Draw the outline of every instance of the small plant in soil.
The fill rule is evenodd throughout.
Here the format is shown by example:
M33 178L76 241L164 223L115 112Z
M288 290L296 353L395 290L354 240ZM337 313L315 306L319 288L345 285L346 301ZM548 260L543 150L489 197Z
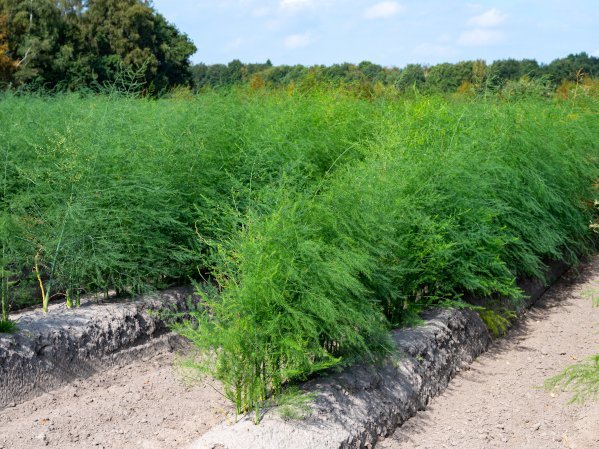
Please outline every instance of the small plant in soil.
M277 411L282 418L286 420L304 420L311 410L310 404L315 399L315 394L303 392L296 387L289 387L274 400L277 407Z
M13 333L17 331L17 326L15 322L10 320L6 320L2 319L1 321L0 319L0 333Z
M581 293L581 297L588 299L592 302L593 306L598 307L599 307L599 281L595 281L592 286L586 289Z
M599 353L583 362L569 366L561 373L547 380L544 385L547 390L558 389L574 392L570 403L583 403L589 400L595 400L599 399ZM599 308L599 287L596 280L590 287L581 293L581 297L592 300L592 305Z
M516 312L496 303L491 302L491 307L485 307L478 311L479 315L493 337L499 337L506 334L512 323L517 318L517 314Z
M599 399L599 354L588 358L586 361L569 366L561 373L549 379L545 383L546 390L554 390L571 391L573 395L570 401L572 403L583 403L590 400L595 400Z

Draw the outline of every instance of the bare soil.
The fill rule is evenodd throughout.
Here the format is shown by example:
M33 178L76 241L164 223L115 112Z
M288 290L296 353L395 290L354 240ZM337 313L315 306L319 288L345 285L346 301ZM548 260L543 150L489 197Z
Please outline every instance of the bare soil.
M506 337L496 341L489 352L482 355L466 370L457 375L445 392L430 403L426 410L408 421L391 436L376 445L376 449L438 449L449 448L472 449L501 448L536 449L599 449L599 402L582 405L567 404L572 395L562 392L548 392L540 387L547 378L558 373L566 367L599 351L599 309L592 307L590 294L599 295L599 257L596 256L577 270L572 270L544 295L541 299Z
M584 449L599 449L599 404L568 405L569 393L551 393L539 388L545 379L599 350L599 309L593 309L587 293L593 289L599 293L599 257L595 257L577 272L571 271L536 304L510 333L508 337L496 341L492 348L453 380L444 394L432 401L427 410L408 421L390 437L377 444L377 448L395 449L490 448L547 449L559 448ZM175 362L176 355L167 351L122 367L115 367L0 412L0 449L60 448L147 449L183 448L232 414L231 405L222 395L216 382L208 380L192 383L184 382Z
M113 368L83 380L78 380L66 386L14 407L10 407L0 412L0 449L58 448L63 449L85 448L94 449L160 449L184 447L216 424L222 422L231 410L229 403L221 394L215 381L186 382L175 362L176 354L164 352L119 368Z

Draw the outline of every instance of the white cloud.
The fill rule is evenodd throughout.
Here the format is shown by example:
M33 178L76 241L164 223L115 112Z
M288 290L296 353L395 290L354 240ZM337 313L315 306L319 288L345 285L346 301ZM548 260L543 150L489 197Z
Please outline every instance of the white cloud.
M477 16L475 16L468 20L468 25L478 27L491 27L496 26L504 22L508 15L495 8L493 8Z
M504 39L504 34L500 31L492 30L481 28L477 28L462 32L458 40L458 44L465 46L480 46L491 45L500 42Z
M592 56L599 57L599 49L598 49L594 51L591 55Z
M284 46L289 49L294 49L309 46L312 42L312 37L310 32L305 32L305 33L289 35L284 40Z
M313 6L314 2L313 0L281 0L279 4L281 8L288 10L295 10Z
M383 1L372 6L366 9L363 14L363 17L370 20L375 19L383 19L392 17L401 12L405 9L402 5L395 1Z

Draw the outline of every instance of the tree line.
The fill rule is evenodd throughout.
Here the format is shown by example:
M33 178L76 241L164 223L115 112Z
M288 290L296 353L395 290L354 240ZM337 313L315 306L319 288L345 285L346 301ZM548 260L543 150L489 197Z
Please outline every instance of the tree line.
M358 64L344 63L327 66L323 65L308 66L298 65L288 65L274 66L269 60L261 64L245 64L237 60L224 64L197 64L191 68L194 86L198 89L224 87L247 82L256 88L263 85L276 86L287 86L291 84L308 83L315 81L336 84L356 84L392 86L403 92L415 89L420 91L441 92L453 92L474 87L500 88L509 82L523 79L540 80L546 83L549 87L554 88L565 82L575 82L585 77L593 78L599 76L599 58L583 52L557 59L548 64L542 64L533 59L511 59L497 60L489 64L482 60L445 63L430 66L418 64L410 64L402 68L386 67L367 61Z
M0 87L54 90L80 90L122 81L132 83L153 94L159 94L175 86L189 86L197 90L247 84L255 88L263 86L279 87L294 84L310 85L314 83L349 84L370 88L378 85L395 87L402 92L413 90L433 92L452 92L474 88L502 88L506 83L523 79L540 80L552 89L563 83L577 81L583 76L599 77L599 58L583 53L569 55L543 65L532 59L503 59L488 64L482 60L432 65L410 64L402 68L386 67L367 61L357 64L345 63L326 66L282 65L276 66L269 60L264 63L243 63L236 59L226 64L190 64L190 57L197 50L192 41L155 10L151 0L0 0ZM134 74L134 79L122 80L124 74Z
M75 90L114 81L127 69L134 70L146 88L159 92L170 86L191 83L189 58L197 50L191 40L155 10L150 0L0 0L0 85L7 87L33 86L53 90Z

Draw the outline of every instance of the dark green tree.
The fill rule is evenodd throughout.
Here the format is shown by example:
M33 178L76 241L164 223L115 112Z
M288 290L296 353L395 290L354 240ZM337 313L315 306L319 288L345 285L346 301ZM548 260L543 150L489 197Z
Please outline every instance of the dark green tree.
M520 61L520 77L525 76L532 78L537 78L542 76L542 72L541 68L536 60L532 59L524 59Z
M195 89L200 89L209 85L207 80L207 76L209 68L206 64L202 63L194 65L190 68L192 78L192 82Z
M209 65L206 75L207 84L213 87L221 87L227 85L228 76L229 72L227 66L223 64L215 64L210 66Z
M503 81L510 80L517 80L520 76L520 62L514 59L510 58L510 59L501 60L497 60L492 63L489 68L490 75L498 78Z
M412 89L421 89L424 87L426 80L425 75L425 71L423 66L419 64L408 64L400 73L398 79L396 82L396 88L402 92L406 92Z
M472 82L473 64L470 60L465 62L459 62L455 64L445 63L436 65L430 68L427 74L426 83L429 90L436 92L455 92L463 82Z
M355 69L355 65L348 63L344 63L340 64L335 64L330 66L325 69L325 74L326 78L332 82L347 81L350 73Z
M5 17L6 42L0 44L9 47L2 53L9 59L16 62L17 68L11 72L9 81L18 85L35 83L42 86L52 88L72 89L98 82L113 81L123 69L144 70L144 83L148 86L152 85L158 91L170 85L185 84L190 81L189 58L196 50L192 42L154 10L150 2L146 0L0 0L0 16ZM3 79L7 77L7 71L2 71Z
M93 60L92 66L97 80L101 82L113 80L123 65L135 69L145 68L145 82L159 91L170 85L189 83L191 76L189 69L189 58L197 49L186 35L182 34L161 15L156 12L148 0L88 0L86 9L83 15L83 27L86 40L89 44Z
M230 85L234 84L239 83L244 79L247 72L245 65L240 62L242 61L236 59L228 63L227 68L227 77L226 84Z
M7 21L6 16L0 15L0 83L8 83L12 77L13 72L16 70L18 62L11 58L9 51Z
M368 80L372 82L383 81L385 74L384 69L382 66L373 63L369 61L363 61L358 64L358 69Z
M571 54L564 58L556 59L546 66L544 71L551 79L554 83L558 84L564 81L576 81L579 75L584 75L594 77L599 76L599 57L589 56L587 53L583 52L578 54Z
M57 73L60 69L56 62L58 55L68 53L68 48L63 49L65 38L64 21L54 1L46 0L27 1L23 0L0 0L0 14L6 15L6 25L8 33L8 56L14 60L19 60L17 69L13 75L13 81L18 84L29 83L35 81L45 85L56 81Z

